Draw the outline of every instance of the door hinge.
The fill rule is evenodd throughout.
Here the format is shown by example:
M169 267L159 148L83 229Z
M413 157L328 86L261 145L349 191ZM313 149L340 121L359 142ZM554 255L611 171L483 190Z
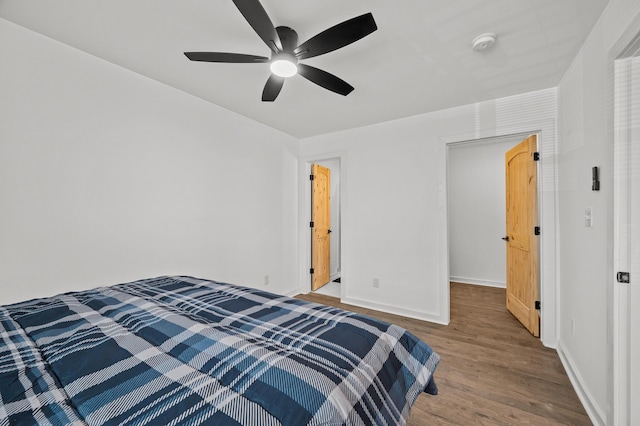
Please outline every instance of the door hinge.
M312 181L316 178L315 177L312 173L310 176L310 180Z
M617 282L622 283L630 283L630 273L628 272L617 272Z
M541 308L541 302L539 301L535 301L535 308L536 310L540 310Z
M312 220L310 223L310 227L313 228L314 227L314 223Z
M533 155L533 159L534 161L538 161L540 160L540 156L539 152L534 152Z
M539 236L541 232L540 226L535 226L534 229L534 235Z
M310 268L310 274L314 274L314 268Z

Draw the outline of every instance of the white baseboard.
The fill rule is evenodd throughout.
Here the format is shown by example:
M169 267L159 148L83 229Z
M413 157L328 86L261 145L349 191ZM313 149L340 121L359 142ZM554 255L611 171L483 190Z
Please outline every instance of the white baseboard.
M298 290L300 289L294 289L296 290L292 290L285 292L280 292L276 294L278 294L289 297L293 297L302 293ZM267 291L269 290L264 290Z
M564 351L562 343L558 340L557 348L557 352L570 380L591 421L597 426L606 426L606 417L604 413L594 401L592 396L589 392L583 385L583 381L579 373L573 367L574 364L569 355Z
M444 321L440 316L422 312L407 309L390 305L382 304L359 299L349 298L342 298L340 303L348 304L364 308L372 309L388 313L425 321L436 323L444 325L448 325L448 322Z
M465 284L469 284L501 288L506 288L506 282L489 280L473 278L465 277L450 276L450 282L456 282Z

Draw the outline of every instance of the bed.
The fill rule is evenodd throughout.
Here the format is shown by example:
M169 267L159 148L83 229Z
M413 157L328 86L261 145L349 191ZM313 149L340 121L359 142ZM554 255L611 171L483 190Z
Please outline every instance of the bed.
M411 406L422 392L438 393L432 376L440 358L428 345L400 327L351 312L249 288L189 277L162 277L43 298L0 307L0 425L114 425L118 424L135 425L264 425L405 424Z

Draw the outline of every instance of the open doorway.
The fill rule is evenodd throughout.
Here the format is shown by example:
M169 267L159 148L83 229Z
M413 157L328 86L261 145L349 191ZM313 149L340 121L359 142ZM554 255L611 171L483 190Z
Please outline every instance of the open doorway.
M450 280L461 283L506 288L506 253L505 242L501 239L505 234L505 179L504 154L523 139L522 135L486 139L450 144L449 149L448 188L448 213L449 237Z
M320 288L317 292L342 299L345 293L346 272L344 268L343 257L345 252L344 235L346 221L344 212L345 208L346 168L346 153L341 151L307 156L300 159L299 168L299 209L300 213L299 232L300 267L299 271L300 293L306 294L312 291L312 234L310 225L312 220L312 187L310 181L313 165L316 164L329 169L331 178L331 197L330 209L331 224L329 280L329 284Z
M508 220L507 211L512 211L514 207L507 208L506 201L509 197L507 193L505 154L521 146L528 133L457 142L448 144L447 191L448 199L449 277L451 282L500 288L506 290L490 293L501 299L511 301L504 306L522 322L520 311L513 307L522 305L520 298L514 298L513 285L525 285L533 296L526 299L533 317L534 303L540 293L537 272L533 280L527 279L522 283L517 279L521 274L507 274L514 269L506 263L510 257L514 262L514 252L523 252L522 241L514 240L521 234L506 226L514 220ZM537 184L534 179L533 204L525 209L535 208L530 215L518 214L518 224L524 216L532 216L526 226L526 234L521 235L524 242L537 243L533 237L534 227L538 225L537 208ZM531 256L532 271L539 269L537 244L533 244ZM537 169L532 155L527 155L525 162L527 168ZM530 324L524 324L535 336L539 336L539 327ZM507 279L511 281L510 294L507 290Z
M341 294L341 267L340 263L341 255L341 217L340 188L340 158L314 161L311 169L324 170L328 178L325 183L328 187L321 190L319 195L314 189L320 180L317 175L312 182L311 199L311 207L313 227L311 233L311 245L312 263L311 267L314 271L312 278L312 291L339 298ZM324 205L328 200L328 217L327 230L322 229L322 235L330 241L326 247L316 243L316 236L319 224L317 218L313 217L317 214L317 206ZM321 280L317 282L318 274L317 267L318 249L329 251L323 254L328 258L328 271ZM312 172L313 176L318 174ZM322 200L317 199L322 196Z

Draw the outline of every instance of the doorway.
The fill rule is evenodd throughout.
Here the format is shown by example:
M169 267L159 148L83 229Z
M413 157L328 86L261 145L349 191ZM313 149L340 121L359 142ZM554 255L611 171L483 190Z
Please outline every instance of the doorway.
M506 204L504 154L523 139L522 135L485 139L451 144L449 148L448 179L448 206L450 281L493 287L506 288L506 246L502 238L505 232Z
M310 184L310 177L314 163L330 170L330 230L329 283L314 292L321 294L339 298L343 297L345 285L345 273L342 260L344 252L343 234L345 221L344 215L346 157L344 153L338 152L333 154L318 156L311 156L301 159L300 168L300 207L301 211L300 236L300 260L300 289L301 293L308 293L312 291L312 276L310 272L312 267L312 232L310 232L310 224L312 216L312 188Z
M313 176L311 195L311 208L313 227L311 233L311 255L312 261L311 268L315 271L312 275L312 291L340 298L341 282L341 272L340 261L341 243L340 162L338 158L315 161L311 166ZM323 239L326 243L320 243Z
M506 208L506 182L505 153L517 146L532 133L528 132L509 135L449 143L447 147L447 208L449 264L449 281L470 284L502 288L507 289L507 247L510 243L505 240ZM532 292L540 294L539 282L537 278L532 281L534 285ZM536 253L534 261L537 269L540 265L537 259L537 247L533 247ZM539 336L538 327L533 327L532 335ZM535 213L535 225L538 225L537 213ZM512 241L511 246L515 245L518 241ZM514 298L512 293L511 301L512 306Z

